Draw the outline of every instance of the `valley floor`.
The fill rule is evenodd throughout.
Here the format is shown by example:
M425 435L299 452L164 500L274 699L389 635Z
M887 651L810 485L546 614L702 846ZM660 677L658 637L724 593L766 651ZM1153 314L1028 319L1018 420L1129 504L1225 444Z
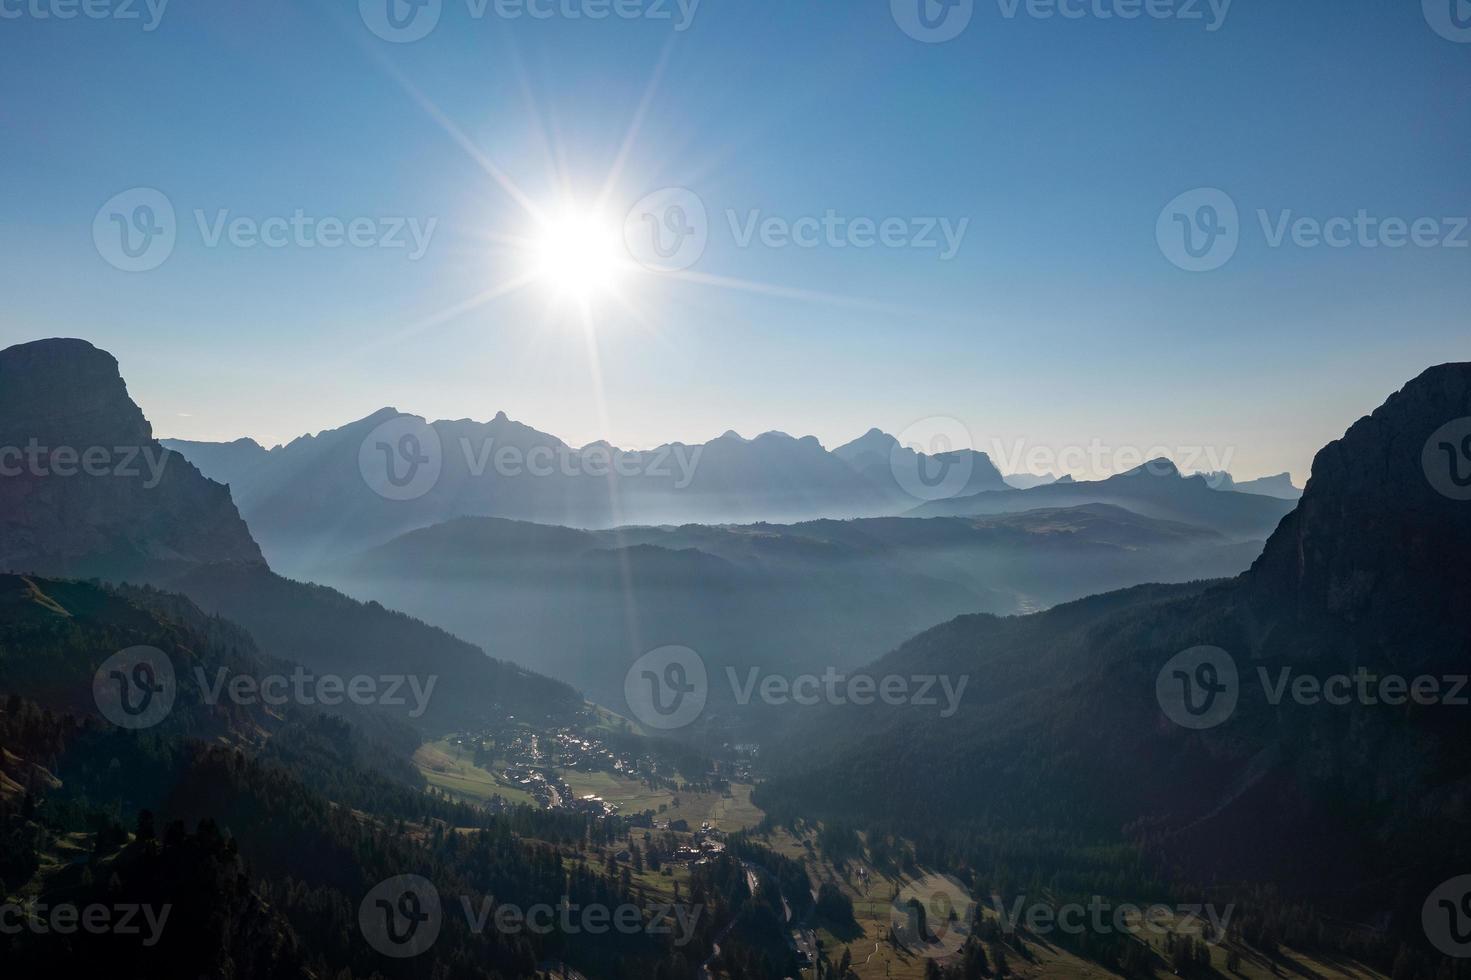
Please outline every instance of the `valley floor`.
M810 954L820 947L835 965L847 951L858 980L923 980L929 961L889 942L892 898L913 881L898 873L886 873L861 862L849 862L841 868L818 854L813 834L796 835L782 828L757 841L777 853L801 862L816 889L830 882L852 901L859 934L837 935L825 928L810 929L802 922L792 922L791 945ZM554 806L569 806L593 796L625 816L652 811L655 832L666 832L670 821L685 821L690 828L678 837L690 838L703 827L725 834L758 826L764 813L751 802L752 784L733 782L728 793L675 790L621 773L560 766L545 767L567 800L553 793ZM548 805L545 787L532 792L506 778L504 762L484 768L474 765L467 750L448 738L421 746L414 760L432 787L458 800L483 804L499 798L508 804ZM1352 962L1316 958L1284 947L1275 959L1238 946L1236 969L1228 969L1229 944L1210 946L1212 972L1219 978L1329 980L1380 980L1384 975ZM1118 976L1105 968L1083 959L1041 936L1029 935L1005 945L1010 977L1085 980ZM673 862L659 871L645 870L633 878L654 899L672 902L677 890L689 886L689 865ZM1165 937L1134 922L1136 936L1166 961ZM1199 922L1164 920L1157 926L1181 936L1200 936ZM981 919L999 922L1001 917L995 907L982 906ZM809 966L801 972L805 978L816 976ZM1167 968L1159 968L1157 975L1170 975Z

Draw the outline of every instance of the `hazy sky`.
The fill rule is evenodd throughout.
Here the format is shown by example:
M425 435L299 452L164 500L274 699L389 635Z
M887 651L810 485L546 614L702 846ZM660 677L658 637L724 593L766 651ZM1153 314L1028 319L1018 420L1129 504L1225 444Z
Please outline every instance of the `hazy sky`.
M914 0L641 0L393 0L397 23L435 27L416 42L393 42L386 0L207 2L88 0L95 12L138 16L56 18L69 0L0 0L0 345L53 335L82 336L118 355L131 390L162 436L275 442L358 418L386 404L431 417L491 417L498 409L576 444L603 437L628 447L777 428L835 445L877 425L895 433L931 415L961 419L979 447L1211 447L1240 477L1291 469L1300 483L1315 450L1429 364L1467 358L1471 285L1471 42L1449 19L1450 0L1216 0L1066 0L1058 5L985 0L951 10L923 0L940 32L971 19L953 40L926 44ZM635 201L664 187L688 187L706 209L708 246L688 270L630 272L591 303L592 331L541 282L478 304L468 302L525 271L524 237L569 197L590 212L615 169L602 209L616 231ZM174 211L172 252L150 272L117 269L119 235L163 228L130 189L156 188ZM274 248L215 230L237 217L282 227L302 215ZM321 218L360 223L362 245L334 247ZM1421 242L1399 246L1386 218L1419 225ZM1318 243L1299 217L1325 222L1340 247ZM1218 196L1173 198L1197 188L1218 188L1239 211L1233 221ZM1197 245L1217 244L1198 261L1180 248L1187 225Z

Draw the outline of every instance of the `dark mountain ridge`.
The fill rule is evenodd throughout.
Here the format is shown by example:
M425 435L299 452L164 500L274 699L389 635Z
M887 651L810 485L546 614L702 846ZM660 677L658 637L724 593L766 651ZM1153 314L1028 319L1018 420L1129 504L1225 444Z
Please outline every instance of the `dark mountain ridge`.
M322 587L282 578L269 568L232 502L229 488L205 478L191 463L153 440L149 423L129 396L114 357L81 340L46 340L0 350L0 447L68 449L80 456L93 446L161 461L153 472L141 461L136 475L25 465L18 475L0 475L0 571L148 584L186 595L206 611L238 622L273 655L318 671L350 676L384 671L439 679L430 710L418 723L443 731L511 713L564 716L581 709L581 698L569 687L486 656L482 650L425 623Z
M264 558L230 499L229 489L204 477L184 456L166 450L154 439L150 425L129 398L114 357L82 340L52 339L0 350L0 463L0 568L110 575L149 575L203 561L264 565Z
M1012 827L1100 844L1128 843L1179 883L1218 890L1271 884L1281 895L1359 922L1378 921L1406 943L1424 945L1419 906L1430 889L1471 860L1471 720L1464 706L1407 699L1352 698L1346 703L1271 695L1282 678L1369 674L1436 678L1443 697L1471 670L1471 568L1471 508L1436 489L1425 462L1427 441L1443 424L1471 416L1471 363L1430 368L1317 454L1301 503L1280 525L1249 572L1224 583L1142 587L1080 600L1028 617L967 616L917 636L876 663L872 671L984 676L952 720L944 723L903 708L825 710L805 720L788 743L802 752L776 751L779 773L761 790L760 803L778 814L797 811L902 829L946 850L951 860L975 862ZM1239 679L1221 689L1236 705L1212 726L1177 725L1158 696L1175 656L1203 644L1225 651ZM916 812L946 814L945 828L912 819Z

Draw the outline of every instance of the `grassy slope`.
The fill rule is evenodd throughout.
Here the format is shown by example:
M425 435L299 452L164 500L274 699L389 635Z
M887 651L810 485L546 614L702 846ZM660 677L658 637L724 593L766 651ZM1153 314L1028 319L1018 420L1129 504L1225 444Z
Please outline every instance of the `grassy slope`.
M840 960L844 946L850 948L855 972L861 980L923 980L927 960L895 949L886 940L890 925L890 902L896 888L903 888L908 879L888 876L870 867L870 879L866 886L850 865L847 877L837 871L830 862L820 859L787 831L778 831L762 843L791 858L803 861L814 885L832 881L853 901L855 918L864 934L859 938L843 941L824 928L817 934L832 961ZM1226 946L1216 946L1212 953L1213 967L1222 978L1243 977L1252 980L1297 976L1323 980L1383 980L1383 974L1350 962L1329 963L1285 949L1275 975L1270 960L1244 948L1240 972L1233 975L1226 970ZM1035 959L1030 963L1008 949L1008 960L1013 976L1028 978L1064 978L1076 980L1117 976L1099 965L1083 960L1058 947L1037 942L1029 937L1026 944ZM1141 936L1162 954L1163 937L1141 930ZM1175 931L1182 934L1199 932L1193 927L1174 923ZM982 909L987 918L997 918L994 908ZM1170 977L1168 968L1159 968L1156 976Z

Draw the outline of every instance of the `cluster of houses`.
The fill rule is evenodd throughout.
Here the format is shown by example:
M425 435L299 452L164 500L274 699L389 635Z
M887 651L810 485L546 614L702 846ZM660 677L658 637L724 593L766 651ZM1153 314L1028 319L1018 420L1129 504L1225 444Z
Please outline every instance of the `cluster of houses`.
M725 850L724 835L719 830L713 829L707 822L693 834L689 843L678 846L673 855L673 859L677 862L697 865L706 863Z
M524 765L510 765L499 771L500 778L509 785L528 793L541 805L551 809L560 807L571 801L572 797L566 785L555 772L549 769Z

